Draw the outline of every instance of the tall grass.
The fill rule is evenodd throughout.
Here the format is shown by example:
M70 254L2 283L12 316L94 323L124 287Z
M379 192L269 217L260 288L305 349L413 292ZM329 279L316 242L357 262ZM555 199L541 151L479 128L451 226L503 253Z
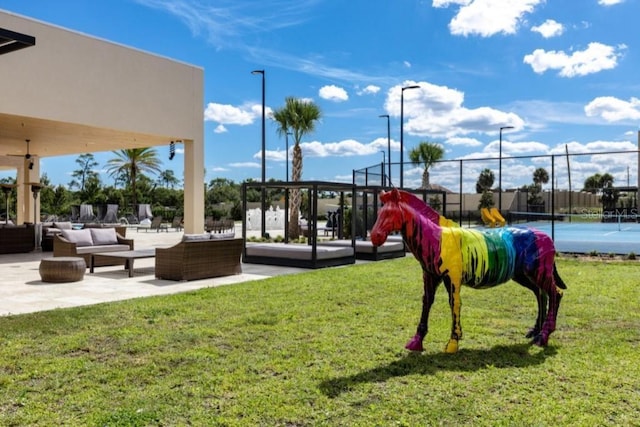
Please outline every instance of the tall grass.
M486 291L462 290L464 338L456 355L442 353L450 331L450 317L445 290L441 286L434 307L423 354L409 354L402 346L414 334L421 303L421 270L412 258L323 270L182 294L0 318L0 425L101 425L113 426L186 425L273 426L362 425L555 425L636 425L640 419L640 264L560 259L557 267L568 285L558 319L558 327L546 349L529 345L524 335L535 319L535 301L531 292L512 283Z

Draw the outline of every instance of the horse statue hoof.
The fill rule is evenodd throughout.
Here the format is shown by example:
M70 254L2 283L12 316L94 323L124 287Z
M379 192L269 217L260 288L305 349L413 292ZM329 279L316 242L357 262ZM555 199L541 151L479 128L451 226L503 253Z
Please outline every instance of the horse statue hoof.
M423 341L420 335L416 334L405 346L406 349L412 351L416 352L420 352L424 351L423 345L422 342Z
M542 333L538 334L533 338L532 343L540 347L544 347L547 346L548 341L548 337L545 337Z
M445 352L451 354L456 353L458 350L458 341L454 340L450 340L447 344L445 348Z

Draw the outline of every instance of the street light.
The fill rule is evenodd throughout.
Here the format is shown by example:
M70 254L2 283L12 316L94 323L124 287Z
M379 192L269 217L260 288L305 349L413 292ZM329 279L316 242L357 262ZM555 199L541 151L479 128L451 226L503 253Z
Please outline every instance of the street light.
M388 149L387 147L388 153L388 157L389 161L388 166L388 179L390 187L391 185L391 157L390 136L390 116L387 114L383 115L378 116L381 118L385 118L386 116L387 122L387 131Z
M400 126L400 188L403 189L403 180L404 158L403 130L404 114L404 91L410 89L417 89L421 87L417 85L412 85L410 86L406 86L401 88L401 103Z
M265 134L265 69L261 70L255 70L250 73L253 74L260 74L262 77L262 127L261 148L262 160L261 167L262 165L261 178L262 183L261 192L261 235L265 237L265 199L266 197L264 185L266 181L266 158L265 153L266 149Z
M286 149L286 182L289 182L289 158L288 153L289 149L288 136L291 135L292 135L292 133L287 131L286 133L285 131Z
M386 162L386 152L383 150L378 151L383 154L382 171L382 185L383 187L386 183L385 175L384 171Z
M504 126L499 128L499 193L498 210L502 212L502 134L503 130L509 129L513 129L513 126Z

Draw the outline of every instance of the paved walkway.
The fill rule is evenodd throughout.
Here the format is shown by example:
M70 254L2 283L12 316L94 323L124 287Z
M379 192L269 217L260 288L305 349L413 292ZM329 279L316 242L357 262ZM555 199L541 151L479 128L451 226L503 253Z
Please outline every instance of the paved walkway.
M135 260L134 277L129 278L122 266L104 267L96 267L94 274L90 274L87 268L83 281L68 283L45 283L40 280L39 265L42 258L52 257L52 252L35 252L33 253L0 255L0 315L4 316L48 310L59 308L85 305L157 295L163 295L205 288L263 279L271 276L296 273L308 270L294 268L253 264L243 264L243 273L239 275L185 282L180 282L156 279L154 275L154 258ZM127 238L134 238L136 249L172 246L180 241L183 233L172 231L167 232L139 231L130 228L127 232ZM237 229L237 235L241 235Z

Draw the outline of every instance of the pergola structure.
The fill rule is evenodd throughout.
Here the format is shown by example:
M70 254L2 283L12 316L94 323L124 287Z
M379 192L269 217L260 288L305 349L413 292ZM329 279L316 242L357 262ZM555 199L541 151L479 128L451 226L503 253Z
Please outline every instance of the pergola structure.
M15 169L17 173L17 223L30 222L32 218L39 218L39 204L31 195L31 183L39 183L41 162L48 157L149 147L167 146L174 140L184 145L184 228L187 233L201 232L204 228L204 128L203 111L204 73L202 68L169 59L0 10L0 67L3 77L0 81L0 169Z

